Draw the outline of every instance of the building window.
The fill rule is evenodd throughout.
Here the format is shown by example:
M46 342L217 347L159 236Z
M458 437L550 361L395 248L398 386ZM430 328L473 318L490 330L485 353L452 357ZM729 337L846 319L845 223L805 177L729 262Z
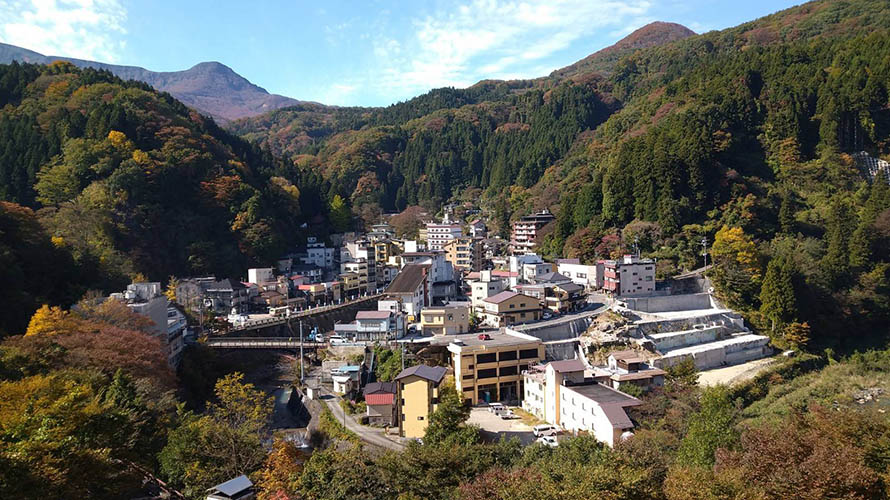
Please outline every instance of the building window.
M464 380L473 380L474 376L473 374L467 374L469 375L465 375L461 378Z
M514 309L515 308L515 304L510 304L509 307L510 309Z
M485 354L481 354L477 355L477 364L493 362L497 361L497 353L487 353Z
M520 359L526 359L537 358L538 356L538 349L524 349L519 351Z
M497 369L493 368L489 369L479 370L477 374L477 378L481 379L486 378L490 378L497 377Z
M516 360L517 358L517 351L511 351L503 351L498 354L498 357L499 361L507 361Z
M424 420L424 417L423 416L419 416L418 415L417 420L420 421Z
M504 367L500 368L500 373L499 371L500 376L510 376L517 375L517 366L511 366L509 367Z

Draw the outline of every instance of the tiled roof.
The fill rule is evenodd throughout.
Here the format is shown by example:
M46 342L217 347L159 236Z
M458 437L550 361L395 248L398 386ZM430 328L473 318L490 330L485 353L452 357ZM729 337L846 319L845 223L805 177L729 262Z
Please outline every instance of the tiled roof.
M581 371L585 370L585 365L581 360L577 359L570 360L554 361L549 363L557 373L558 372L562 373L569 372Z
M389 393L379 393L375 394L365 394L365 403L368 405L392 405L395 398L395 394Z
M394 382L374 382L366 384L366 385L362 393L366 396L370 394L382 393L386 393L395 394L397 391L397 384Z
M396 378L395 380L399 380L411 376L417 376L431 381L435 383L439 383L445 375L446 371L445 367L438 366L416 365L402 371Z
M489 303L498 304L516 296L521 294L510 291L503 291L495 295L484 299L484 301Z
M410 264L404 266L386 290L389 293L414 293L426 277L426 266Z
M358 311L356 314L355 319L388 319L392 313L390 311Z
M617 360L621 360L630 363L641 363L647 360L636 351L631 349L627 349L629 350L616 351L609 354L609 356L613 357Z

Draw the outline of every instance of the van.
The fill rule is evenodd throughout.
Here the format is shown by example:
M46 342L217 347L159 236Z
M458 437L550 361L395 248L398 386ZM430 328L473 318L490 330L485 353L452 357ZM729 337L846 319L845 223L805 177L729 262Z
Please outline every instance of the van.
M533 427L533 433L535 437L549 436L553 435L557 433L557 429L554 425L548 424L541 424Z
M489 404L489 411L496 414L501 412L505 410L505 406L503 404L496 402Z
M348 343L347 339L344 338L338 335L334 335L329 338L331 346L332 345L342 345Z

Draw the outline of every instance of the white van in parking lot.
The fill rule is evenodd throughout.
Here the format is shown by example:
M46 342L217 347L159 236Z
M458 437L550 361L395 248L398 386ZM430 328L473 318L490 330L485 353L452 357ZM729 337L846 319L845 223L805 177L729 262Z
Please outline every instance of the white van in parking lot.
M500 403L496 402L492 403L490 403L488 408L490 412L497 414L498 414L506 409L504 405Z
M329 340L331 345L340 345L347 344L348 340L338 335L332 335Z
M554 435L558 433L558 429L554 425L548 424L541 424L533 427L533 433L535 437L550 436Z

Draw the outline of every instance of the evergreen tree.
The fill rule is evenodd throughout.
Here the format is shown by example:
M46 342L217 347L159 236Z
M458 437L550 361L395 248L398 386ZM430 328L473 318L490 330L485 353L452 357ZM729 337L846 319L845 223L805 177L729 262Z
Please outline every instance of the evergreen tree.
M790 258L779 256L770 260L762 285L760 295L761 306L760 310L763 315L770 320L773 333L781 326L793 321L797 313L794 286L794 273L793 264Z
M794 230L794 221L795 223L792 198L792 194L790 190L786 189L782 194L781 203L778 216L781 231L786 234L792 234Z

